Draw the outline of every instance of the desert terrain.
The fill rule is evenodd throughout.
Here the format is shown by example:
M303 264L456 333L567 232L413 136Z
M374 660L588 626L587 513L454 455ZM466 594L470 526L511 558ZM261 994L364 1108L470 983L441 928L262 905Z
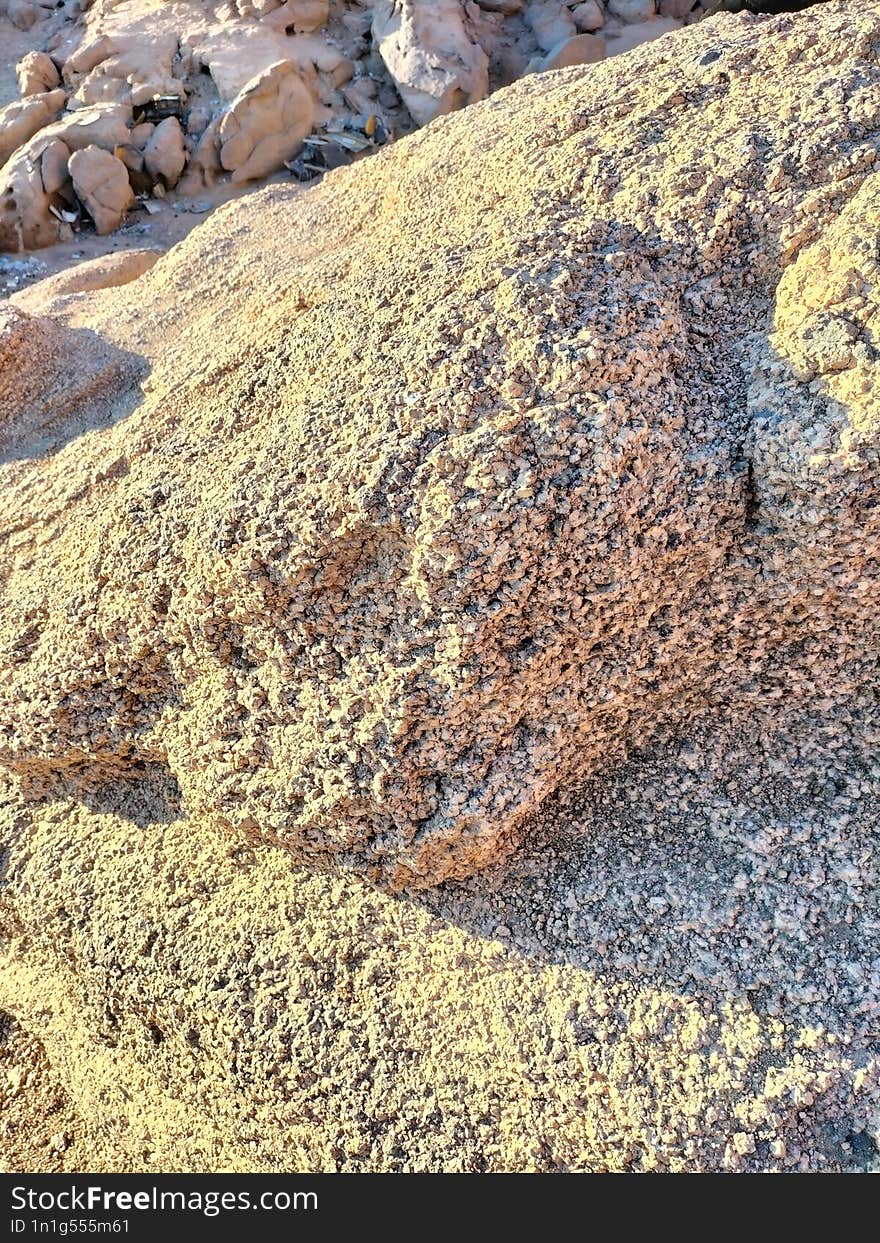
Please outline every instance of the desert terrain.
M0 1155L5 1171L876 1172L880 1164L880 713L877 702L880 523L880 1L832 0L780 15L703 11L695 4L438 3L319 4L97 3L54 10L8 0L0 28L8 129L30 116L0 168ZM21 95L22 60L44 90Z

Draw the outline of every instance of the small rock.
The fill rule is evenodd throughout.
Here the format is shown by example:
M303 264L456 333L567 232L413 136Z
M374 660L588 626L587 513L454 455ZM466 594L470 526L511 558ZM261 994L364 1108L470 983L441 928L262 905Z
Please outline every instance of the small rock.
M131 144L141 150L145 148L156 128L154 124L150 122L142 122L131 129L130 140Z
M22 146L53 121L65 104L65 92L60 89L43 94L34 94L20 101L15 101L0 110L0 168Z
M20 95L24 97L41 94L56 89L60 84L60 75L55 63L49 55L44 52L31 51L25 55L16 67L16 74Z
M542 51L548 53L576 34L576 25L568 8L544 1L544 3L533 3L528 6L525 15L526 22L531 28Z
M590 34L580 34L565 40L549 53L539 67L542 71L565 68L575 65L593 63L603 60L606 52L606 44L604 39Z
M595 0L585 0L585 2L578 5L570 12L578 32L593 32L602 28L605 22L605 14L600 4Z
M655 16L657 11L655 0L608 0L607 6L610 13L625 22L632 23L643 21Z
M42 153L40 160L40 170L43 186L47 194L54 194L61 190L69 181L68 163L70 158L70 150L62 140L56 139L49 143Z

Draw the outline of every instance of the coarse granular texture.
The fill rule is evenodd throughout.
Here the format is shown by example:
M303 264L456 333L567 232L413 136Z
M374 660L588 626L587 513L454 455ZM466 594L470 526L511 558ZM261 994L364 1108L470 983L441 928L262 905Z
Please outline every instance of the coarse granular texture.
M8 948L0 977L0 1002L42 1046L13 1065L16 1110L34 1109L33 1148L42 1137L47 1168L110 1170L548 1171L877 1170L880 1135L880 920L878 914L880 770L826 752L805 720L787 745L755 731L697 733L549 803L511 865L409 897L385 895L353 875L292 865L288 851L171 816L168 790L141 787L137 808L59 800L35 809L11 798L0 814L10 850L0 901ZM63 1087L72 1121L46 1128L41 1095L48 1080ZM0 1147L12 1168L36 1168L18 1129ZM71 1148L59 1157L50 1140L61 1129Z
M63 780L89 792L145 764L166 766L190 814L209 814L298 848L331 853L399 884L430 884L486 866L554 788L719 705L752 714L783 699L821 700L836 729L872 711L877 651L877 322L880 83L878 6L827 5L811 16L708 22L605 65L524 82L310 191L278 190L225 210L135 285L67 303L63 317L153 365L137 409L88 435L58 438L54 455L29 450L30 404L23 399L17 461L3 469L4 512L14 514L14 545L6 562L0 648L8 673L0 693L0 760L40 792ZM22 355L6 382L25 393L33 364Z
M122 287L43 300L32 340L86 332L121 357L112 404L96 411L86 400L46 428L30 397L5 417L0 578L0 759L7 772L0 885L6 953L0 1001L40 1043L101 1168L276 1169L869 1169L876 1160L880 949L876 902L878 247L880 224L880 5L830 2L797 17L721 17L599 66L529 79L305 190L275 188L223 209L141 278ZM27 395L47 370L13 350L6 386ZM94 367L73 352L66 367L75 393Z

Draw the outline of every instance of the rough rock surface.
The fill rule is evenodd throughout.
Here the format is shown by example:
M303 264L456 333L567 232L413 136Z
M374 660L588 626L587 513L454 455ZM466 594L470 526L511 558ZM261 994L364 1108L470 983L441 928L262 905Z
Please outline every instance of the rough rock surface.
M57 66L48 54L41 52L29 52L19 63L16 68L18 87L22 97L44 93L59 88L61 81Z
M131 289L101 290L10 330L16 372L3 410L0 752L5 763L1 1004L40 1039L93 1159L116 1168L867 1169L877 1162L880 931L876 917L879 768L876 761L878 182L880 4L829 3L808 17L710 22L621 61L529 79L306 191L278 186L222 210ZM35 439L33 383L47 372L69 383L94 371L73 351L47 369L52 334L86 333L141 368L107 408ZM420 896L378 893L357 874L301 864L296 853L317 849L398 885L491 870ZM513 838L527 842L507 873L497 865Z
M857 620L872 595L873 384L871 261L831 247L826 286L839 266L852 306L831 295L810 310L808 345L846 395L814 394L815 373L781 357L769 329L781 278L824 217L840 231L876 164L875 122L867 87L843 85L846 106L831 107L822 92L741 142L753 48L772 77L778 62L746 20L729 52L687 68L694 85L670 93L663 146L620 161L631 123L623 103L604 107L603 135L592 125L559 138L534 169L529 87L509 95L505 116L525 136L503 140L487 112L484 161L499 241L462 254L457 230L407 191L375 205L373 169L356 181L365 198L356 233L401 235L407 250L352 257L344 289L321 253L297 251L297 287L338 289L333 300L314 292L285 298L296 326L269 348L224 324L225 352L247 359L189 400L173 462L150 459L156 482L121 481L119 507L131 489L157 487L169 498L137 520L135 540L115 517L88 537L96 550L71 569L126 584L146 573L156 594L121 631L110 597L75 588L77 625L54 605L31 658L17 666L4 698L2 759L23 775L68 776L94 787L135 763L168 765L188 806L294 844L339 854L402 882L431 883L484 866L561 781L615 761L628 749L721 702L754 707L812 693L821 674L835 703L864 693L875 658ZM228 449L213 428L225 401L233 418L261 428L234 482L208 483ZM707 180L696 151L722 125L717 160L735 147L740 164ZM394 183L421 161L422 142L413 139L375 175ZM790 167L804 117L817 130L806 172ZM337 202L330 187L297 209L310 229ZM558 91L622 90L608 68L592 87L575 73ZM807 22L787 42L804 48L803 92L813 87ZM464 205L475 193L466 156L450 184ZM850 490L865 498L857 536L842 517ZM181 393L145 402L143 419L165 418ZM533 219L535 183L559 187ZM11 643L19 626L13 594L3 619ZM310 360L332 350L337 366L319 371ZM195 446L201 464L198 495L190 495ZM792 546L802 549L796 573L785 564ZM383 285L414 290L405 305ZM870 59L860 35L849 59ZM791 428L809 428L803 451Z
M109 233L118 228L124 216L134 199L126 166L115 155L96 146L88 146L72 154L68 166L72 181L77 194L89 213L99 234Z
M219 126L219 157L222 167L232 173L233 181L245 181L263 177L280 168L297 153L314 124L316 102L293 62L280 60L246 84L224 114Z
M411 115L421 125L438 116L483 98L488 93L488 60L485 52L470 36L466 27L464 10L457 0L376 0L373 9L373 39Z
M13 102L0 111L0 168L4 165L12 154L20 147L57 117L64 105L65 96L63 91L53 91L48 93L33 95L19 102Z

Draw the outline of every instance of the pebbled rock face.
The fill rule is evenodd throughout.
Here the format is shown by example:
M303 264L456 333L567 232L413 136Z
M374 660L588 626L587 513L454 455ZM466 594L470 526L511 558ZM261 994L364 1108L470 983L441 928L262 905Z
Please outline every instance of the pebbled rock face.
M36 796L65 783L85 796L149 770L177 783L184 808L304 850L326 852L397 884L427 885L480 868L500 854L550 791L710 712L775 716L784 702L818 705L831 731L871 708L877 661L877 233L880 5L828 4L807 17L693 26L676 45L641 48L627 63L526 81L306 193L274 188L254 206L227 208L129 291L107 292L82 322L153 362L146 394L135 412L4 478L3 504L34 519L9 545L0 618L0 758ZM57 539L40 543L43 523L57 524Z

